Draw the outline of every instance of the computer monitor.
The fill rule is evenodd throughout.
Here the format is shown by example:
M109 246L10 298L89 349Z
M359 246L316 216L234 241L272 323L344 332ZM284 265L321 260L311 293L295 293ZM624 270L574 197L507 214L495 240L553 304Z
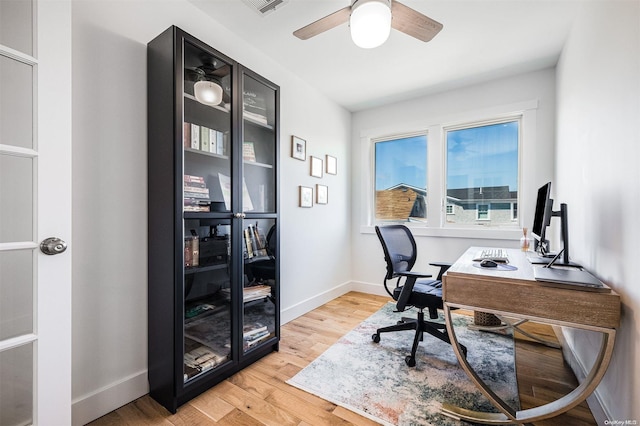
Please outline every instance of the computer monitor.
M535 240L535 250L539 252L543 260L536 262L532 260L535 263L545 263L544 258L554 257L555 254L549 252L548 240L546 238L546 232L547 228L550 224L552 216L560 218L563 259L555 262L556 265L576 266L580 266L569 261L568 211L568 206L563 202L558 211L553 211L553 199L550 198L551 190L551 182L549 182L538 189L538 191L532 233Z
M534 249L539 252L543 256L548 255L548 242L546 239L546 230L550 223L552 215L553 200L550 199L551 189L551 182L549 182L538 189L533 226L531 231L535 240Z

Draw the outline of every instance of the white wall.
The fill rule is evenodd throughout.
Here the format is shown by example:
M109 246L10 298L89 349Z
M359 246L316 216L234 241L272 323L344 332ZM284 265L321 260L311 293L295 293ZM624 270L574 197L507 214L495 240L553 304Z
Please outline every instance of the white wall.
M637 282L640 253L640 223L637 218L640 207L640 135L639 125L640 111L640 3L636 1L610 2L587 2L571 33L560 60L557 73L558 103L556 192L558 201L567 203L569 208L571 249L573 258L596 272L620 294L622 302L622 322L618 332L612 363L595 394L604 408L604 418L597 418L600 425L606 420L640 420L640 287ZM568 344L575 353L579 369L590 368L599 346L599 338L590 333L565 330Z
M367 197L370 192L370 138L397 133L429 129L429 167L442 160L442 141L436 125L491 118L532 103L537 104L535 111L526 113L529 118L522 126L528 136L521 155L521 186L522 190L519 209L524 226L531 227L537 188L552 178L555 123L555 69L546 69L538 71L411 100L356 113L353 118L352 131L353 144L352 149L352 178L354 191L359 191L354 195L351 215L352 225L352 277L359 289L382 294L382 282L385 272L383 253L373 229L367 222ZM421 230L416 228L414 232L418 246L419 258L415 270L437 272L426 264L430 261L454 261L470 246L518 247L521 231L502 232L492 231ZM429 194L429 212L433 201L434 209L438 209L441 195ZM441 177L429 174L430 183L441 182ZM442 187L434 190L444 194ZM431 151L433 144L437 149Z
M146 43L171 25L176 25L281 86L281 248L282 266L281 283L283 323L345 291L350 277L349 210L350 183L346 165L350 162L350 113L328 100L311 87L236 37L186 0L158 1L154 0L120 1L73 1L73 258L73 424L82 424L147 393L147 307L146 238L147 234L146 177ZM309 177L309 163L290 158L290 138L292 134L306 139L308 155L324 156L330 154L338 158L338 175L320 179ZM308 209L298 208L298 185L315 186L316 182L329 185L329 204Z

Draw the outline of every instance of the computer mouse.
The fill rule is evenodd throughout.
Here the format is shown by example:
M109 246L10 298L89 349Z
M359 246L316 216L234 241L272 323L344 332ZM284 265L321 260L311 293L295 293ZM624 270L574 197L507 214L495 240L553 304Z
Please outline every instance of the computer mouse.
M483 267L494 268L498 266L498 263L490 259L485 259L480 262L480 266Z

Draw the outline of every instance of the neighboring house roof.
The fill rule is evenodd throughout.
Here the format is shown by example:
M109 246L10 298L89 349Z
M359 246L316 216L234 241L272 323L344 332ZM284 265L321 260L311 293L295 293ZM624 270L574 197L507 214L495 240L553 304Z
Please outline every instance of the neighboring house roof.
M426 190L422 190L406 185L401 184L384 190L376 191L376 217L383 220L406 220L410 217L425 217L426 206L424 200L424 195L426 195Z
M427 192L425 188L421 188L406 184L402 183L395 185L386 189L387 191L400 189L401 190L412 190L418 194L424 196L426 196L426 192Z
M517 200L517 191L510 191L508 186L481 187L452 189L447 190L447 197L450 202L468 203L473 202L498 202L500 201L509 202Z

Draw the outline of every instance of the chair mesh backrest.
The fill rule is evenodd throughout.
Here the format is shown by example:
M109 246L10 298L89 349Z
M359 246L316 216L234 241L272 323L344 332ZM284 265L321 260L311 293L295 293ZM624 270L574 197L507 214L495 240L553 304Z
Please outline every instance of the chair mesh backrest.
M410 271L415 263L417 255L416 244L414 239L409 229L403 225L388 225L374 228L383 247L387 269L386 279L390 279L396 277L398 272L403 272Z

